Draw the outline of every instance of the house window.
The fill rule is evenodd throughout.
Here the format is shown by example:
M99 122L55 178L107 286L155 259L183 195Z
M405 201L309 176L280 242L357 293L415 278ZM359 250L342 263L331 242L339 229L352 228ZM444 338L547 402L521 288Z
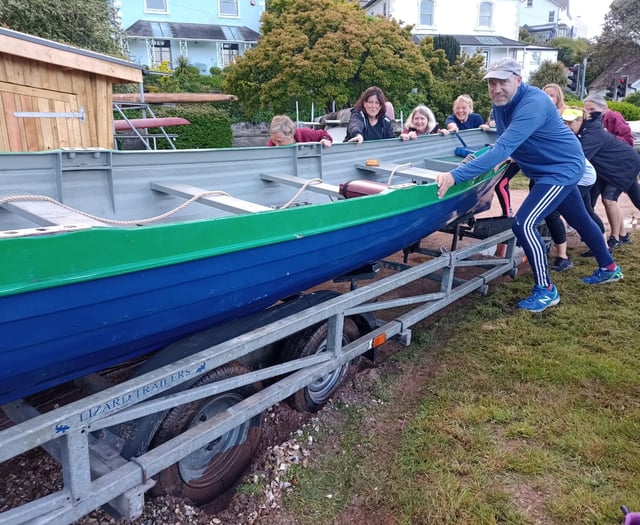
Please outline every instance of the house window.
M420 5L420 25L433 26L433 18L434 4L433 0L421 0Z
M493 4L490 2L480 2L479 14L478 25L482 27L492 27L492 16Z
M236 43L223 43L223 64L225 67L230 65L235 62L236 59L239 55L239 45Z
M549 10L548 22L551 23L555 22L555 11L551 10L550 12Z
M239 12L238 11L238 0L219 0L219 14L223 16L238 16Z
M168 0L145 0L145 12L168 13Z
M170 67L172 63L171 56L171 49L169 40L153 40L152 44L153 58L153 66L160 66L163 62L167 62Z
M539 66L541 63L541 53L536 51L530 54L530 58L529 62L531 65L535 65Z

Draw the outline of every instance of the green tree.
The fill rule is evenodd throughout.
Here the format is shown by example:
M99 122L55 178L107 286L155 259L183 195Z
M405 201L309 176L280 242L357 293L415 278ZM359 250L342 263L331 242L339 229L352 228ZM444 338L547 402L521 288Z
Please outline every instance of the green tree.
M460 53L461 49L459 43L456 38L450 35L437 35L433 37L433 42L434 48L444 50L446 57L450 64L456 63L455 62Z
M35 2L31 0L1 0L0 5L0 25L14 30L90 50L118 57L125 57L118 42L122 41L120 27L116 20L114 9L104 0L39 0Z
M248 116L265 109L292 114L296 101L304 108L309 108L312 102L330 111L333 100L339 108L352 104L366 88L372 85L378 85L394 104L403 104L414 87L428 92L433 83L433 76L418 46L413 43L410 27L401 28L396 21L366 15L358 4L344 0L270 0L263 16L261 30L263 36L257 46L250 50L225 72L224 91L235 94Z
M489 115L491 104L487 88L487 81L482 79L485 73L485 55L477 53L471 57L463 53L447 72L445 78L451 93L449 107L446 112L447 115L451 113L453 100L460 94L466 94L470 95L474 102L474 111L481 114L486 120Z
M592 46L588 40L583 38L573 39L566 37L558 37L549 41L547 45L550 47L558 49L558 61L563 63L565 66L570 67L577 63L582 64L583 59L589 54Z
M610 10L606 15L602 33L598 38L591 57L591 61L594 67L602 71L612 64L623 64L631 59L635 59L640 53L640 0L613 0L610 5Z
M528 82L531 85L541 88L550 83L556 83L564 89L567 84L567 70L564 64L561 61L553 62L549 60L545 60L540 65L536 72L532 74Z
M524 25L519 30L519 35L518 39L520 42L529 43L534 43L535 40L533 36Z

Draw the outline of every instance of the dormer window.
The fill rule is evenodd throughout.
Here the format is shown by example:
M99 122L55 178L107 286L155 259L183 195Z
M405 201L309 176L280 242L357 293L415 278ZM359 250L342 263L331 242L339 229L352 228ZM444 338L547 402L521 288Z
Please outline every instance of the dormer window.
M420 15L419 19L420 21L420 25L427 26L434 26L434 0L421 0L420 5Z

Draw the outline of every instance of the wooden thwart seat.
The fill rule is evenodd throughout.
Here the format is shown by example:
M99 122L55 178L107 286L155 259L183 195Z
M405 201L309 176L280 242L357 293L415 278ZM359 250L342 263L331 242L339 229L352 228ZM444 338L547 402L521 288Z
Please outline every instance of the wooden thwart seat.
M274 174L263 174L260 175L262 180L273 182L277 182L291 186L300 188L307 184L307 190L327 195L338 198L343 198L341 194L338 186L326 183L320 183L316 182L309 184L309 179L293 176L281 174L276 175Z
M209 195L200 197L197 202L221 209L227 211L240 214L245 213L253 213L265 211L272 211L272 208L248 201L236 198L226 195ZM151 182L150 184L152 189L164 193L189 199L197 195L211 190L204 189L181 183L165 183Z
M377 174L390 175L393 171L395 176L407 177L426 182L434 182L437 176L443 172L412 166L410 167L398 168L403 165L401 164L390 162L380 162L378 166L369 166L363 163L361 164L355 164L357 169Z
M4 203L3 207L32 221L41 226L72 225L86 225L107 227L109 225L81 214L60 206L53 202L45 201L35 201L17 201Z

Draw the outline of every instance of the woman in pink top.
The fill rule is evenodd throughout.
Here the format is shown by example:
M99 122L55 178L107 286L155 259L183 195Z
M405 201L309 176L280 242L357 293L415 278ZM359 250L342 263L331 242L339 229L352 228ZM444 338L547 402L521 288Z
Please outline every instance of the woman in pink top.
M609 109L603 96L599 94L588 95L584 100L584 109L587 114L594 112L599 112L602 116L602 123L604 128L624 142L628 143L629 145L634 146L634 141L630 126L619 112Z
M270 127L270 138L266 145L269 146L283 146L293 144L299 142L319 142L325 147L330 147L333 140L330 134L324 130L317 130L309 128L297 128L291 119L285 115L277 115L273 117Z

